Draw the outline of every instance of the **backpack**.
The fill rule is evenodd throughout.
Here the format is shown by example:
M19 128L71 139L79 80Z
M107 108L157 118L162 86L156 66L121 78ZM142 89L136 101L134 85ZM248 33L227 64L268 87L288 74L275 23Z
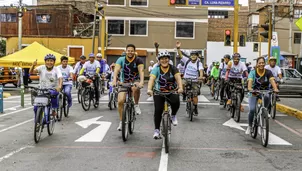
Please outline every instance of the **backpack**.
M184 69L184 76L185 74L185 73L187 66L189 63L190 62L193 60L189 59L186 63ZM197 62L197 64L198 76L200 76L200 71L199 73L200 68L199 70L199 64L200 60L195 61Z

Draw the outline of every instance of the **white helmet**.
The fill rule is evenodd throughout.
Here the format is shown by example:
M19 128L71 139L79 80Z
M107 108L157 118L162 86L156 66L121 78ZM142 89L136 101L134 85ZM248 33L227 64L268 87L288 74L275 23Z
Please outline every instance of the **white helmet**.
M155 62L152 60L149 62L153 64Z
M171 57L170 53L167 51L162 51L158 53L157 59L159 62L160 58L164 57L168 57L170 59Z
M99 53L95 56L98 57L102 57L102 55L103 54Z

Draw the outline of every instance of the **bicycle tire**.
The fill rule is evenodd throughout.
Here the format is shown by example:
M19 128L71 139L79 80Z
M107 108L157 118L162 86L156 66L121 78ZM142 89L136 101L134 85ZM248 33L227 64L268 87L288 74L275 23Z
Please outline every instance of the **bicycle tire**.
M80 102L81 104L81 100L82 96L81 98L82 91L82 88L79 88L77 94L79 104Z
M91 103L90 98L90 94L89 89L85 89L82 91L81 100L81 104L84 111L88 111L90 108ZM86 106L85 102L86 100L87 104Z
M272 101L270 111L270 113L272 117L272 119L275 119L276 115L276 94L273 94L272 97Z
M130 112L128 113L129 115L129 122L128 127L130 135L131 134L133 134L135 125L135 118L136 120L135 116L136 118L135 113L134 107L132 104Z
M43 123L43 119L42 114L43 116L43 109L45 108L41 107L38 107L37 110L35 118L34 127L34 139L35 143L38 143L40 140L42 131L43 127L42 129ZM37 133L37 128L39 128L38 131Z
M114 108L117 108L117 105L118 93L115 92L114 95Z
M57 118L59 122L62 120L62 117L64 109L64 98L63 100L64 96L63 94L63 97L60 93L59 96L59 106L57 111L58 111L57 115L58 117Z
M113 99L114 101L113 97L113 93L110 93L109 97L109 101L108 106L111 111L113 109L113 105L112 107L113 103Z
M64 116L67 117L68 117L69 113L69 108L68 99L66 95L64 95Z
M92 100L89 101L93 101L93 104L94 108L98 108L99 107L99 103L96 103L97 101L96 97L94 93L94 89L91 89L90 92L91 92L90 97ZM99 96L100 98L100 95Z
M269 123L268 112L264 107L262 110L262 113L260 117L261 117L262 121L261 123L260 121L261 126L260 124L261 132L261 142L264 147L267 147L269 138ZM263 125L265 125L265 131L263 131L264 127ZM264 134L265 132L265 136Z
M122 115L122 137L124 142L127 141L128 137L128 128L129 120L128 116L129 118L128 111L129 113L128 109L128 105L126 104L124 104L124 107Z
M237 94L236 99L236 104L235 111L234 120L237 122L241 121L240 120L241 111L240 110L241 106L240 108L241 104L241 99L240 101L241 97L240 94Z
M53 135L55 124L55 118L53 117L50 109L46 109L48 110L48 122L50 123L47 123L47 131L49 136Z
M162 123L163 133L164 138L165 152L168 153L169 153L169 144L170 146L169 142L170 144L169 130L168 132L169 128L168 124L169 120L168 113L164 113L164 115L162 119Z
M215 86L214 99L217 101L219 99L219 95L220 87L218 83L216 87Z
M192 102L193 101L189 102L190 109L189 113L190 117L190 121L193 121L193 107Z
M253 139L255 139L257 137L258 131L258 120L256 115L254 115L254 117L251 129L251 134L250 134Z

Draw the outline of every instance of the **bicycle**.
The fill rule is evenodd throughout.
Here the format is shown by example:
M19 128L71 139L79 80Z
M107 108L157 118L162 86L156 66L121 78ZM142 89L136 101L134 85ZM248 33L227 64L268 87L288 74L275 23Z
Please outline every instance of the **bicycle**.
M277 93L273 93L270 97L271 98L270 101L271 99L270 104L268 111L272 118L273 119L275 119L276 115L276 107L277 97ZM281 84L279 81L276 83ZM279 87L278 88L279 90Z
M194 91L193 90L192 88L193 84L199 83L198 82L198 80L190 78L186 78L183 80L186 80L186 87L185 85L186 93L186 111L189 117L190 121L193 121L194 110L193 107L193 99L194 95L197 95L198 93Z
M132 87L137 85L133 84L135 83L123 83L120 85L118 85L122 88L127 89L119 92L126 92L126 97L123 110L122 117L122 135L123 141L127 141L128 139L128 133L133 134L135 123L136 118L134 106L134 102L132 94Z
M105 74L101 74L100 81L99 79L100 84L99 89L100 90L100 94L104 94L105 90L105 85L106 87L105 83L107 79L106 80L106 75Z
M40 141L42 130L44 129L44 125L47 125L47 131L49 136L53 135L56 119L55 121L55 117L50 114L51 110L51 98L55 98L54 97L50 95L50 90L56 90L54 89L42 89L35 87L28 86L28 88L34 89L32 91L32 98L33 106L37 106L37 111L35 112L34 129L34 140L36 144Z
M267 92L270 96L273 92L272 90L255 90L257 91L252 91L249 93L256 94L259 100L260 97L262 100L261 104L257 103L256 108L256 112L255 112L253 121L251 129L251 137L255 139L257 136L258 131L258 127L260 127L261 133L260 132L261 138L261 142L264 147L267 147L269 138L269 118L268 109L264 107L264 97Z
M229 82L230 87L231 95L232 104L229 106L230 110L230 115L232 119L233 117L235 121L238 122L240 121L240 117L241 113L240 109L241 105L241 93L243 89L242 84L243 83L237 83Z
M162 134L164 138L165 152L168 153L169 153L170 141L171 132L172 128L171 125L172 119L171 121L172 116L171 115L171 111L169 103L169 99L166 97L172 94L178 94L174 92L166 92L154 91L154 95L159 95L165 98L164 109L162 116L161 134Z
M110 84L109 94L109 101L108 106L110 109L111 111L113 108L117 108L117 100L118 92L117 88L113 87L111 84L112 83L108 83Z
M220 82L217 78L215 81L214 79L213 95L215 101L216 99L216 102L219 98L220 90Z
M94 76L87 76L88 79L87 80L82 82L82 89L83 87L81 94L81 104L84 111L88 111L89 110L91 105L91 100L92 102L94 107L97 108L98 108L99 104L97 103L97 99L95 99L95 88L97 88L98 87L94 87L93 81L96 81L97 78Z

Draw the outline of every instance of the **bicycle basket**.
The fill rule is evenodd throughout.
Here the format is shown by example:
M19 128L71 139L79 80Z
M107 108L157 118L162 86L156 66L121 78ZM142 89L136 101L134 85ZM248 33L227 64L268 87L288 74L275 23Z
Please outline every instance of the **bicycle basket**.
M34 100L34 106L48 106L50 102L50 99L46 96L36 96Z
M31 101L32 105L34 105L34 101L36 97L38 94L38 92L34 90L31 90Z

